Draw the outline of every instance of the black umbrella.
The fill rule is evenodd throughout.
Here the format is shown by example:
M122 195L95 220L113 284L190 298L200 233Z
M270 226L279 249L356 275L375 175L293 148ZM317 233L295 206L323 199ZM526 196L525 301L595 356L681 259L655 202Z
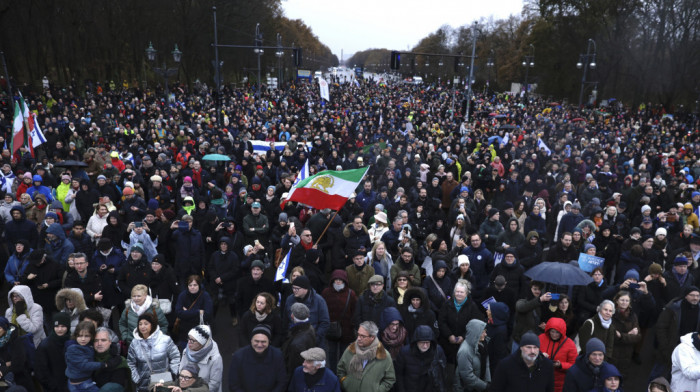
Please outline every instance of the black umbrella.
M501 125L498 129L504 129L509 130L514 129L517 127L511 124L503 124L505 125Z
M85 167L89 166L85 163L80 161L72 160L68 160L60 162L54 164L54 166L59 167Z
M594 280L594 279L576 265L567 263L553 262L543 262L529 269L525 274L525 275L537 281L559 285L586 285Z

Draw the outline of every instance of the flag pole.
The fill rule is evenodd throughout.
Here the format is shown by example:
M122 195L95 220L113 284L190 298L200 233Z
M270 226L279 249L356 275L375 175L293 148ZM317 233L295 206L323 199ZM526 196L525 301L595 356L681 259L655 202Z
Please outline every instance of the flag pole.
M318 245L318 244L323 236L326 232L332 222L337 215L339 211L340 210L336 210L334 215L333 216L329 221L325 228L319 237L316 241L314 245Z

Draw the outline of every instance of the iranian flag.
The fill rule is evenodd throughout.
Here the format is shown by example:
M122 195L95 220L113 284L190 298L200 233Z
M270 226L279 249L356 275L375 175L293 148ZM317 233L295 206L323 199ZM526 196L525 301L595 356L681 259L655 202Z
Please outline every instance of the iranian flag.
M11 141L11 145L10 150L13 161L19 157L15 153L20 147L24 145L24 121L23 114L21 110L18 102L15 102L15 111L13 125L13 135Z
M294 201L302 203L318 209L328 208L333 210L337 210L341 209L368 171L369 167L343 171L333 171L327 170L302 180L291 189L287 201Z

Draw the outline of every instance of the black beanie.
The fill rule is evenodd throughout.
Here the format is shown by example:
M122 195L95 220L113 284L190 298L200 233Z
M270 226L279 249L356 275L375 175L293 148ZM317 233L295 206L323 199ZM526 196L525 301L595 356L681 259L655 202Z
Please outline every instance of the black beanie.
M311 284L309 279L307 276L301 275L294 279L292 283L293 286L296 286L300 288L309 290L311 288Z

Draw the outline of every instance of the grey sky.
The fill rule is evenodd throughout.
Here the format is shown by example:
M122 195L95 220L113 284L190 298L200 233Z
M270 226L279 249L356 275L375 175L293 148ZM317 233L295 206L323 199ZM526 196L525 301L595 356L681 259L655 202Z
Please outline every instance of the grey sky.
M431 1L419 0L354 0L350 1L334 0L283 0L282 4L286 16L291 19L300 19L313 29L314 34L340 58L341 48L344 52L344 57L348 58L354 52L372 48L382 48L398 50L405 50L416 45L420 39L435 31L441 26L447 24L453 27L463 26L481 18L503 19L512 14L520 14L524 0L435 0Z

